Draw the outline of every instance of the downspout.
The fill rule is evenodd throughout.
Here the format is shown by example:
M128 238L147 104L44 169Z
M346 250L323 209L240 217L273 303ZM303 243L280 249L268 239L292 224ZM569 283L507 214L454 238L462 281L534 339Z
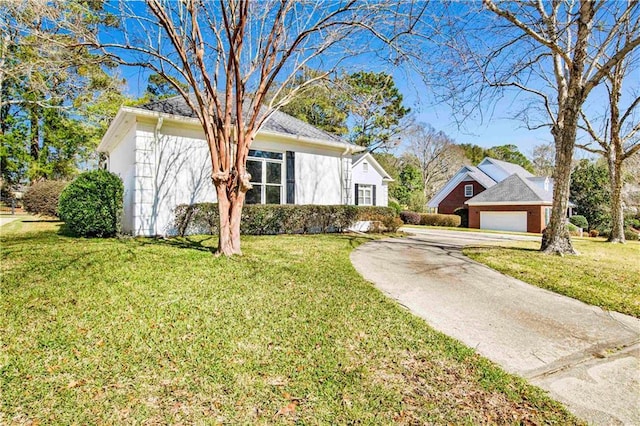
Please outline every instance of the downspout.
M157 213L158 195L157 174L159 165L158 162L158 153L157 146L158 144L160 131L163 125L163 117L159 116L154 131L153 149L153 153L154 163L152 169L153 193L153 207L152 211L153 219L153 235L156 236L158 235L157 226Z
M348 198L348 191L351 189L346 187L347 184L346 179L347 178L346 174L344 156L351 153L353 147L347 147L340 157L341 161L341 168L340 166L341 174L340 172L341 178L341 196L344 205L347 205L349 201Z

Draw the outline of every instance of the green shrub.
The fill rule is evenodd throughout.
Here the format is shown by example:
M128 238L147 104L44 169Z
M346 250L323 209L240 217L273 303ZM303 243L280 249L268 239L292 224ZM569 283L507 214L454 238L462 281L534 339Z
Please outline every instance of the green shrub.
M60 196L59 203L60 218L64 221L70 231L76 235L88 237L104 237L113 236L118 233L122 209L124 188L121 179L116 175L104 170L96 170L81 174L64 189Z
M625 229L624 236L625 234L625 239L629 241L639 241L640 239L640 234L636 232L629 228L627 229Z
M570 222L568 223L567 224L567 230L568 230L570 235L573 236L580 236L580 234L579 227Z
M388 207L394 210L396 216L400 215L402 208L400 204L397 202L392 200L388 202Z
M420 224L420 220L421 218L420 213L409 211L402 211L400 214L400 218L403 222L405 224L415 225L419 225Z
M242 212L241 233L248 235L259 235L324 233L341 232L353 225L358 221L369 221L380 222L386 228L394 231L398 228L397 217L393 209L388 207L377 207L333 205L245 205ZM178 234L182 236L192 234L218 234L219 220L218 206L214 203L200 203L192 205L181 205L175 208L175 226Z
M461 222L461 217L457 215L445 214L421 214L420 225L436 226L451 227L456 227L460 226Z
M24 207L27 212L34 214L47 216L58 217L58 204L60 195L67 184L65 181L45 180L46 181L37 182L30 186L28 190L24 193L22 201Z
M584 230L587 230L589 225L587 220L584 216L580 215L574 215L569 218L570 223Z

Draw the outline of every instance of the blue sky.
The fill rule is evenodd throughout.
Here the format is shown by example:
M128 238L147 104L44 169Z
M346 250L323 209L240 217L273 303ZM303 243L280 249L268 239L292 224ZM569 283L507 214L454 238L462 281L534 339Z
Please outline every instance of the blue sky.
M514 91L482 110L482 119L477 115L468 119L463 123L457 123L450 106L444 103L436 103L428 88L417 73L400 69L391 69L370 56L355 58L347 62L348 72L358 70L381 71L393 72L396 83L405 98L405 105L412 109L413 117L416 121L426 123L438 130L444 131L458 143L471 143L486 147L509 144L514 144L526 155L530 155L536 145L552 142L552 137L548 128L533 130L527 129L522 121L512 117L522 109L522 103L525 99L522 95L518 96ZM129 96L136 97L142 95L146 87L149 71L130 67L120 69L120 74L127 82ZM111 34L117 39L123 36ZM423 49L428 52L428 46L424 45Z

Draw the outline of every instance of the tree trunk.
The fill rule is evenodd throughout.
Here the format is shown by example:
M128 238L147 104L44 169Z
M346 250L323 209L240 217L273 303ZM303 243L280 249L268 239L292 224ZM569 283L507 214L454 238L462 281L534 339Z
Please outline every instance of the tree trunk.
M554 177L553 204L551 217L542 237L542 242L540 250L546 254L578 254L573 247L566 223L566 213L568 209L568 202L574 145L577 132L579 106L573 105L576 101L569 99L564 114L564 121L552 129L556 146Z
M36 112L32 110L30 113L30 155L34 161L38 161L40 151L39 118Z
M540 250L546 254L577 254L572 244L569 232L566 226L566 214L568 207L568 197L570 184L571 166L571 160L573 152L573 146L569 147L565 146L556 148L556 166L554 172L553 204L551 217L549 222L543 233L541 246Z
M622 162L619 157L614 144L614 149L609 151L607 159L608 163L611 191L611 232L607 241L614 243L625 243L624 226L624 220L622 204L622 188L623 184L622 177Z
M230 198L228 195L226 182L216 182L216 188L218 201L219 215L219 241L217 250L215 254L227 256L242 255L240 244L240 228L242 208L244 201L244 192L238 196Z

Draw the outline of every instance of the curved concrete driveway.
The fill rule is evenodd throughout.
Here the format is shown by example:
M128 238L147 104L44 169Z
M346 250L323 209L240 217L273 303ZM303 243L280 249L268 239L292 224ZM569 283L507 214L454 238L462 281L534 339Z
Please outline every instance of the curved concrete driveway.
M461 254L462 246L489 241L520 239L540 239L535 237L501 234L405 229L414 235L408 238L371 241L357 248L350 257L357 270L383 292L425 320L436 329L463 342L508 371L520 375L548 391L556 399L564 403L572 412L594 424L640 424L640 320L614 312L609 312L525 283L472 261Z

